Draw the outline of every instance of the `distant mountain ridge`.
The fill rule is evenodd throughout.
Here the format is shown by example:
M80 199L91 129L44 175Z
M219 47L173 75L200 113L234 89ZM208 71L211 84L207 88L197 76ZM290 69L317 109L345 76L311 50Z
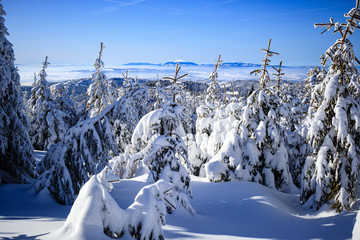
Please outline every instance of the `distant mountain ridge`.
M187 66L191 67L192 66L197 67L195 66L204 67L210 67L214 65L215 64L204 63L206 64L201 64L189 61L179 60L174 60L176 61L171 61L160 63L137 62L134 62L123 64L125 66L174 66L178 63L182 66ZM225 62L221 64L221 67L227 68L228 67L235 67L233 68L240 67L261 67L261 64L250 63L242 62ZM311 68L315 66L308 66L310 65L304 66L288 66L284 65L281 67L286 68L306 68L310 69ZM279 65L274 64L276 65L272 65L270 66L278 67Z
M178 62L180 66L199 66L199 64L193 62L181 61L172 61L170 62L166 62L159 65L164 66L173 66L177 64Z

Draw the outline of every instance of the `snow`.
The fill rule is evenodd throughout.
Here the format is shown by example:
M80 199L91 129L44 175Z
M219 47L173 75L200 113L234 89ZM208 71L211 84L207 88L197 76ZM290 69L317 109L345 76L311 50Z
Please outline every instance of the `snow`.
M355 240L360 240L360 212L358 212L356 219L356 220L353 231L352 239Z
M211 183L201 178L192 177L192 188L193 198L190 202L198 214L193 216L181 208L176 209L174 213L166 216L166 224L163 228L165 239L229 239L233 240L250 239L351 239L357 212L344 212L337 214L326 206L315 212L310 211L300 206L298 194L287 194L272 190L256 183L242 181L219 183ZM53 232L62 227L70 210L71 206L58 205L45 190L37 196L31 185L6 184L0 186L0 238L9 239L49 239L48 233ZM146 185L147 174L135 178L123 180L119 183L115 183L111 194L120 208L125 209L131 205L140 189ZM107 239L105 235L102 239Z
M157 80L157 74L159 77L173 75L173 66L149 65L130 65L124 64L122 65L105 66L104 72L108 78L112 78L121 76L121 72L125 73L127 69L133 77L136 75L141 79ZM87 65L70 65L52 64L47 73L49 82L54 82L84 78L88 78L93 71L93 67L91 64ZM249 73L259 67L249 67L245 66L233 67L225 67L219 69L220 80L230 81L239 80L245 80L254 79L254 77L249 75ZM208 79L210 73L213 69L213 65L182 65L182 71L189 73L189 79L194 80L203 80ZM33 81L33 73L38 71L39 65L20 64L18 65L21 78L21 85L31 85ZM287 79L296 81L300 78L306 78L306 74L310 67L302 66L298 67L283 68Z

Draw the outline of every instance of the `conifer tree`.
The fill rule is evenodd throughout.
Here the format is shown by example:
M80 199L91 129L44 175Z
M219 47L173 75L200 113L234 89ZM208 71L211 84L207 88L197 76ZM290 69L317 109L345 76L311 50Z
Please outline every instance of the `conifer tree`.
M183 164L191 171L190 164L188 160L188 151L183 139L185 133L182 126L183 108L177 101L177 95L181 89L179 80L188 74L178 75L181 68L177 63L174 77L162 77L173 82L167 89L171 95L165 98L169 101L161 109L157 109L145 115L139 122L134 131L132 138L132 144L133 154L123 154L116 158L110 163L115 172L122 177L131 177L138 169L139 161L143 159L143 163L147 166L150 171L147 182L151 184L161 179L174 185L174 199L181 205L191 213L195 212L191 206L188 197L191 197L190 180L188 173ZM168 209L170 212L172 207L168 205Z
M46 57L43 65L42 69L39 74L39 80L33 83L36 85L32 88L32 92L31 97L28 102L28 107L30 123L30 127L29 134L33 145L35 149L42 150L48 150L51 146L51 145L61 141L69 127L70 122L65 121L68 117L66 113L56 108L56 105L53 99L46 79L47 75L46 73L46 69L50 63L48 61L48 57Z
M124 75L124 83L122 89L123 95L117 102L117 111L114 111L114 115L111 118L111 123L116 141L119 147L119 152L124 153L131 150L126 148L131 145L132 137L134 131L140 119L146 114L147 114L150 108L148 92L148 87L138 82L137 78L134 79L128 76L128 71Z
M326 51L326 58L332 62L325 79L319 85L319 89L323 96L318 107L314 113L307 136L314 150L313 154L306 159L305 167L303 172L304 178L300 196L302 203L313 208L318 209L325 204L329 204L338 211L349 210L352 204L357 198L355 189L359 178L360 156L360 147L358 143L360 142L360 100L359 95L360 91L359 82L360 84L359 74L355 66L356 56L354 55L353 46L348 38L349 34L353 34L356 28L360 28L360 17L359 0L358 0L355 7L343 16L347 18L346 23L336 23L330 18L331 23L319 24L315 24L315 27L326 27L325 31L335 27L334 33L340 33L341 37Z
M55 108L60 110L65 113L65 118L64 120L69 127L74 126L79 119L77 115L74 101L71 98L67 92L64 86L64 84L60 83L55 85L55 86L51 88L51 92L55 103Z
M271 188L289 192L293 186L292 178L289 169L288 151L285 146L283 130L279 124L279 101L276 94L266 86L270 79L267 69L270 61L269 57L279 53L270 51L271 38L267 49L259 49L266 53L262 68L256 70L251 73L260 74L260 88L252 93L248 98L247 105L243 110L242 117L237 128L232 129L226 136L226 141L218 153L205 166L208 178L212 181L228 181L237 179L241 180L257 182Z
M195 212L190 203L188 197L191 197L190 178L185 168L181 163L181 159L186 165L190 172L191 170L190 164L188 160L188 150L182 138L173 131L183 123L176 117L180 114L175 112L183 109L176 103L176 96L179 92L179 80L188 74L184 74L180 76L178 74L181 68L178 63L177 63L174 77L163 77L163 79L167 79L172 81L171 89L172 93L172 101L169 101L164 107L159 118L160 122L158 135L152 144L150 153L145 157L144 162L149 168L150 172L148 178L148 184L151 184L161 179L162 179L174 185L174 197L178 203L191 213L194 214ZM168 206L168 210L171 210L171 206Z
M116 111L116 104L113 104L99 115L93 118L80 121L74 126L68 130L62 141L51 147L42 161L38 165L38 171L40 175L35 185L35 189L39 192L45 188L47 188L56 201L62 204L70 204L74 202L81 188L89 179L93 175L97 174L108 164L108 160L111 159L112 155L118 154L118 149L114 139L109 118L112 117L112 111Z
M94 65L96 72L92 74L92 79L93 83L89 87L86 94L90 97L86 105L86 109L90 112L89 113L90 118L94 117L98 115L108 106L116 100L114 91L111 86L106 76L103 71L104 65L102 59L102 55L105 45L101 42L100 46L99 57L95 61Z
M0 169L2 173L0 176L0 182L9 182L13 181L20 182L28 182L37 176L35 169L35 160L32 145L28 135L28 120L24 112L24 107L22 95L20 89L20 77L14 65L14 61L15 59L12 45L7 39L8 31L4 24L4 17L6 14L1 3L0 4L0 89Z
M221 104L221 97L220 86L218 82L218 69L220 68L223 61L221 59L221 55L217 58L219 59L215 60L214 69L209 76L209 86L206 91L206 96L196 110L197 115L196 126L196 133L195 138L197 147L195 155L191 155L192 157L191 162L194 170L194 174L198 176L205 176L204 168L204 164L218 151L221 146L221 144L214 143L213 145L217 145L216 150L209 146L209 142L214 129L213 125L214 125L217 109ZM214 138L215 141L222 140ZM216 116L221 117L220 113ZM220 109L221 113L224 109Z

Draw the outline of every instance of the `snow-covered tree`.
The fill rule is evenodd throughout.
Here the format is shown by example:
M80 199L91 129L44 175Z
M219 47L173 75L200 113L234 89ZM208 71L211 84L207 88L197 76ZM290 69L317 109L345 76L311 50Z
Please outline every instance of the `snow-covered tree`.
M92 175L96 174L108 164L108 160L122 152L131 141L131 136L138 120L141 116L141 112L145 108L142 104L146 99L147 88L139 86L124 94L120 99L103 110L98 116L78 122L76 125L69 129L63 140L50 149L44 159L39 165L38 171L41 175L35 187L39 191L47 187L57 201L64 204L69 204L73 202L82 186Z
M112 183L120 180L117 176L111 173L107 166L103 171L96 175L91 177L89 181L83 186L63 226L58 230L49 235L55 239L61 238L72 239L84 238L89 239L103 239L107 236L111 238L122 239L147 239L152 240L165 238L161 227L166 224L166 208L165 203L176 207L171 197L173 186L167 182L161 181L151 185L146 186L140 190L132 204L126 209L121 209L113 198L109 193L113 187Z
M38 172L41 174L36 183L35 187L37 191L47 188L56 201L62 204L69 204L73 203L81 188L91 176L100 172L108 164L108 160L118 153L118 148L115 142L109 118L116 107L115 102L99 115L93 118L81 121L68 130L62 141L53 146L48 152L44 159L38 165Z
M304 85L305 95L303 101L304 104L309 104L311 95L311 93L314 87L319 81L317 77L320 72L320 70L318 66L316 66L312 68L307 72L307 77L305 80L305 87Z
M143 163L149 168L148 184L151 184L162 179L173 184L175 189L174 193L174 197L180 205L181 205L191 213L195 212L191 206L188 197L191 197L190 178L187 171L182 163L191 171L190 164L188 160L188 151L182 138L186 136L182 126L182 115L184 114L183 107L176 102L176 95L179 90L179 80L187 74L179 76L178 74L181 69L177 63L174 77L166 77L164 78L172 80L172 84L169 88L172 95L162 109L158 109L151 112L144 116L139 122L132 136L132 154L124 154L117 158L112 162L112 166L116 173L125 174L125 177L129 177L136 172L138 163L133 161L139 161L144 158ZM167 210L171 210L170 205Z
M281 60L278 68L271 66L276 72L272 74L276 77L277 84L272 87L277 96L278 106L274 109L278 117L277 123L278 122L285 146L288 151L289 164L289 168L293 181L297 187L300 187L301 181L301 174L305 159L308 153L305 139L298 133L297 129L303 116L305 109L300 99L299 98L300 96L294 88L294 84L291 86L284 86L282 80L282 76L285 75L282 71L282 62ZM302 83L300 78L299 85Z
M165 132L156 138L152 144L150 153L144 158L144 164L148 166L150 171L147 182L150 184L157 182L161 179L174 185L174 199L189 212L194 214L195 212L190 203L188 197L191 197L190 178L187 171L180 161L180 157L187 165L187 168L190 169L190 164L187 159L187 148L182 138L170 132L170 129L166 130L166 126L171 127L172 124L165 123L171 119L164 113L162 120ZM167 204L168 211L171 211L172 207Z
M39 80L35 83L34 81L34 86L31 91L32 91L31 96L28 102L28 106L30 125L29 134L34 148L40 150L46 150L50 148L52 144L59 142L64 136L67 130L69 129L70 121L66 120L70 117L66 113L56 108L56 104L53 99L46 78L47 76L46 69L50 63L48 61L48 56L43 63L43 67L39 74Z
M89 87L86 94L90 97L86 105L86 109L90 112L89 113L90 118L94 117L98 115L108 106L116 100L116 95L114 90L111 86L104 72L103 73L104 64L102 61L102 53L105 45L101 42L100 46L99 57L95 61L94 65L96 72L92 74L92 79L93 83Z
M270 79L266 67L270 61L269 57L276 53L270 50L271 39L267 49L259 49L266 53L263 63L263 68L253 71L252 73L261 74L260 81L260 88L252 93L247 100L247 106L244 107L242 114L241 122L237 122L238 126L227 133L224 144L220 150L209 162L206 166L207 177L212 181L226 181L238 179L241 180L258 182L271 188L286 191L292 191L293 183L289 168L288 150L285 146L283 129L279 126L279 107L280 103L276 94L265 86Z
M191 154L191 159L190 159L192 166L195 175L200 176L205 176L204 168L204 164L210 159L212 155L211 153L217 152L221 146L221 139L213 137L215 141L212 141L212 147L209 147L209 142L212 134L213 134L215 118L220 121L224 118L224 109L220 107L221 103L221 99L220 86L218 82L218 69L220 68L223 61L221 60L221 56L220 54L218 60L215 60L214 70L210 73L209 78L210 82L206 92L206 96L202 103L197 107L196 111L197 115L196 126L196 133L195 137L198 148L193 150L198 154ZM219 131L223 131L223 129L219 129ZM222 132L222 134L226 134L226 132ZM216 142L220 139L220 143ZM215 145L215 149L211 148Z
M75 125L78 120L78 118L76 111L77 113L74 101L71 98L67 93L66 88L65 90L64 84L61 83L53 85L50 89L55 103L55 108L60 110L66 114L64 120L67 124L70 127L74 125Z
M334 32L339 32L341 36L326 52L326 57L332 62L325 79L319 85L319 89L323 97L311 120L309 130L307 136L314 150L313 154L306 159L303 181L301 192L301 202L312 208L318 209L325 204L329 204L338 211L349 210L352 204L357 198L355 189L359 178L360 156L360 100L359 96L360 90L360 82L358 70L355 67L356 58L353 50L353 45L347 37L351 34L353 34L355 29L360 27L360 17L359 0L355 7L345 14L347 18L347 23L342 24L336 23L331 19L331 23L319 24L315 24L315 27L326 27L329 31L332 27L336 28Z
M12 44L7 40L6 35L8 35L7 29L4 24L4 17L6 14L1 3L0 4L0 89L0 173L0 182L8 182L13 181L22 182L26 182L30 181L37 176L35 169L35 159L33 153L33 148L28 135L28 120L24 112L24 107L23 100L20 88L20 77L17 70L14 65L14 61L15 59Z
M220 93L221 89L221 88L218 82L218 69L220 68L223 61L221 60L221 56L220 54L218 60L215 61L214 70L210 73L209 80L210 81L209 86L207 90L207 94L206 99L207 103L212 105L214 107L220 105L221 103L222 98Z
M131 145L132 136L135 129L140 119L146 114L147 114L150 108L148 92L148 89L145 85L141 84L128 76L128 71L124 77L124 84L122 89L124 94L122 96L118 101L117 106L117 111L112 111L113 115L111 118L111 123L116 142L119 147L119 151L122 153L126 153L128 145Z
M276 86L276 93L279 97L281 93L281 89L282 77L284 75L282 67L282 62L281 60L278 68L277 68L273 66L272 67L275 71L276 72L272 74L275 76L276 76L277 85Z
M272 57L274 55L280 55L276 52L270 51L271 39L269 39L268 46L268 48L266 49L261 48L260 51L266 52L264 60L262 62L262 68L257 69L251 72L250 74L255 74L255 75L259 74L260 76L260 80L259 85L261 89L265 89L268 82L270 82L270 77L268 72L267 67L271 61L270 62L270 57Z

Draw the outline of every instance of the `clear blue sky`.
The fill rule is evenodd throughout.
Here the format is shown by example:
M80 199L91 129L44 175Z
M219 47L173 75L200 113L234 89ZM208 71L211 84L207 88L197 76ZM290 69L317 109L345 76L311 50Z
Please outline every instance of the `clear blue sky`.
M313 28L314 22L328 22L330 16L336 21L344 21L343 14L355 6L355 0L191 0L174 1L169 0L3 0L2 3L7 14L5 23L10 33L9 40L13 43L16 56L16 64L40 64L47 54L52 64L92 64L98 53L100 40L106 44L103 57L105 64L116 65L131 62L149 62L156 63L179 59L201 63L212 63L221 53L225 62L237 61L259 63L264 56L258 48L267 48L268 38L272 38L272 49L279 52L280 56L273 59L273 65L283 59L284 65L319 65L318 57L339 37L329 32L320 35L322 29ZM350 38L355 46L355 54L360 57L360 29Z

